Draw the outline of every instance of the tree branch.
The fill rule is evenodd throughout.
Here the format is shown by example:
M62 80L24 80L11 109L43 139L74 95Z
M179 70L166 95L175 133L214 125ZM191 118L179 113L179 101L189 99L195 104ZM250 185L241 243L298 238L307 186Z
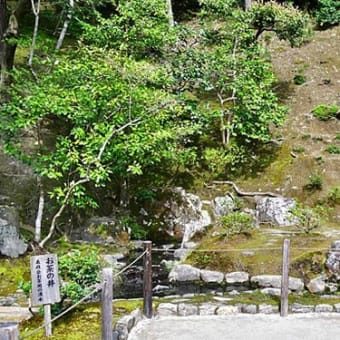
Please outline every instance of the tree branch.
M271 192L248 192L240 190L234 182L230 181L214 181L211 183L216 184L227 184L232 186L236 193L240 196L261 196L278 197L282 197L281 195Z
M31 0L32 11L35 17L34 29L33 32L32 43L30 48L29 59L27 64L31 71L35 79L36 80L37 80L37 76L32 66L33 62L34 52L36 44L36 40L38 31L39 24L39 20L40 6L41 2L42 1L38 0L36 7L34 0Z
M40 242L39 246L43 248L46 243L52 236L56 228L56 224L59 217L60 217L67 206L68 203L75 188L83 184L90 182L90 175L89 173L92 165L96 165L96 163L100 161L105 150L108 144L111 139L115 134L120 132L130 126L135 125L142 121L141 117L127 123L121 127L117 128L112 127L111 131L109 133L103 143L99 151L97 156L87 167L86 173L86 177L80 179L76 181L77 182L72 181L67 189L66 194L64 200L62 204L52 219L49 232L47 236Z
M60 50L60 48L61 48L67 32L68 26L72 18L73 11L74 7L74 0L69 0L69 7L64 24L58 39L56 47L56 50Z

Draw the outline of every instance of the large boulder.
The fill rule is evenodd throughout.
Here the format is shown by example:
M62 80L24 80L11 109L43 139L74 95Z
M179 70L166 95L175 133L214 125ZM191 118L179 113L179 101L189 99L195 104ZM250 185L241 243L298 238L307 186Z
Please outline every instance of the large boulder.
M307 284L307 288L311 293L318 294L322 294L325 292L326 286L324 278L321 276L310 280L311 281Z
M19 238L19 219L17 211L15 207L6 205L2 205L0 208L0 254L14 258L22 254L27 250L27 246L23 240Z
M200 270L190 265L183 264L179 264L172 269L169 275L169 281L172 282L197 281L201 280L200 279Z
M214 199L212 203L213 203L213 211L215 218L219 218L219 217L227 215L232 212L235 208L235 203L233 199L230 195L225 195L227 196L219 196Z
M194 194L186 192L182 187L176 187L161 193L155 192L157 199L146 203L143 209L139 209L139 213L138 218L140 225L146 226L152 235L152 239L161 243L177 241L182 241L182 249L192 237L197 233L203 231L205 227L211 224L211 218L208 211L202 207L205 204L210 205L209 201L203 202L200 197Z
M257 223L268 223L274 226L279 226L284 227L293 225L296 223L296 219L290 212L291 209L295 208L296 202L290 198L276 197L265 197L257 200L256 211Z
M177 194L177 200L172 200L170 203L171 209L171 213L169 216L169 222L173 225L173 229L176 230L176 235L182 235L182 244L187 242L198 232L203 230L207 226L211 223L211 219L208 211L202 209L202 203L199 196L190 193L186 193L184 189L180 188L176 188L175 191Z
M251 277L251 284L252 284L260 288L280 288L281 286L281 275L259 275ZM302 280L298 278L289 277L289 281L288 288L293 291L300 292L304 289L304 284Z

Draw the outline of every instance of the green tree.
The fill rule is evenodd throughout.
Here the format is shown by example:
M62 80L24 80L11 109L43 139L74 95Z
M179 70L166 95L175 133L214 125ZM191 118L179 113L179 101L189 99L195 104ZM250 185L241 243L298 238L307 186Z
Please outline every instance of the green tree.
M270 4L259 7L255 4L246 13L235 0L200 0L202 10L194 27L169 24L169 3L163 0L129 1L118 0L105 9L106 1L95 2L91 0L80 2L58 1L55 14L62 8L59 38L54 38L53 44L57 53L45 50L34 57L35 71L23 68L12 72L14 83L5 90L8 102L1 104L1 131L7 152L32 166L37 176L41 192L37 219L42 219L47 180L52 187L49 194L56 204L48 234L39 244L43 247L53 234L60 217L69 206L74 209L97 208L96 194L100 190L115 190L117 195L138 178L155 178L169 169L183 169L196 161L197 151L210 157L217 153L204 151L203 136L211 141L209 147L216 147L216 130L220 132L223 146L228 145L232 139L268 141L271 137L270 126L282 123L285 110L279 105L271 89L274 79L267 53L258 40L259 33L270 28L276 31L280 37L297 43L304 34L305 23L294 9L287 13L278 5ZM73 34L72 46L60 50L67 29ZM35 49L39 50L38 30L34 29L30 61ZM227 152L239 149L235 147L222 152L224 160L231 159ZM281 12L287 14L290 24L279 22L284 16ZM8 25L6 20L0 31L4 37ZM0 16L4 15L4 0L0 7ZM37 24L39 12L35 6L35 19ZM29 143L23 142L23 135L28 136ZM121 196L120 201L129 202ZM41 240L37 231L36 240ZM204 104L198 104L201 98Z
M237 137L267 141L271 139L270 126L282 124L284 117L285 109L278 104L277 99L272 90L273 84L275 80L266 51L257 40L257 35L254 30L249 29L253 24L254 15L252 9L246 13L237 9L233 10L225 1L213 2L206 0L202 2L204 6L202 26L195 31L185 31L182 40L188 44L184 47L180 44L172 58L172 68L176 81L177 91L190 91L196 94L199 98L210 97L215 97L220 106L217 110L216 105L209 109L211 122L213 126L218 119L222 145L229 145L232 136Z
M101 187L113 180L120 185L130 177L141 175L145 169L149 171L162 164L184 164L193 160L194 154L191 149L184 147L185 138L194 132L195 128L190 116L190 108L185 101L181 101L162 90L161 71L144 62L138 63L100 49L88 49L83 46L77 51L59 59L59 66L50 73L40 77L39 84L29 78L29 72L18 72L14 83L21 84L25 80L25 86L16 85L9 88L11 101L2 106L3 115L1 125L7 151L32 165L38 175L56 181L50 195L58 204L59 208L53 217L49 235L41 242L41 246L52 236L57 220L68 205L80 208L91 207L96 208L97 204L87 190L90 183L95 187ZM33 135L37 147L26 147L19 138L28 131ZM48 141L48 132L52 126L58 133L56 140Z
M139 58L144 57L158 56L162 51L165 45L169 44L174 38L172 24L169 27L169 8L165 0L147 0L141 1L137 0L127 1L119 0L117 4L116 12L107 18L98 18L99 25L83 22L83 32L82 39L88 44L95 44L96 46L115 49L123 53L134 56Z

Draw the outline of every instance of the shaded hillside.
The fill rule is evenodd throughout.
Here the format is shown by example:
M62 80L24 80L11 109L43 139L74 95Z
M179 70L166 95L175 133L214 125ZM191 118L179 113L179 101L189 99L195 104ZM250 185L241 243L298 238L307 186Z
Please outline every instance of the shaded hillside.
M335 105L340 105L340 54L339 50L340 38L340 26L324 31L316 31L311 42L299 48L291 48L285 43L272 38L267 42L272 54L272 61L278 80L276 90L284 104L290 108L284 127L276 132L278 139L283 139L277 158L264 172L258 173L258 177L247 179L242 184L249 189L258 190L274 190L286 196L296 197L307 204L315 204L317 200L324 198L328 195L330 191L340 184L340 155L328 153L325 149L331 146L340 147L340 119L333 118L327 121L322 121L311 114L312 110L320 104ZM307 190L306 186L310 180L311 175L321 176L322 190ZM298 86L293 79L298 75L302 76L304 82ZM333 214L339 220L338 212Z

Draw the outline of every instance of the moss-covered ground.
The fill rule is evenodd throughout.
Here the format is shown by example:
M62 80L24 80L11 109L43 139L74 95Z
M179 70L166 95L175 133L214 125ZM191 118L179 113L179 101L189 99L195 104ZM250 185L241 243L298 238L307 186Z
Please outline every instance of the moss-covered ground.
M0 296L6 296L15 293L18 288L19 281L20 282L26 281L30 280L30 260L28 256L24 256L16 259L9 259L4 257L0 257Z
M55 340L85 340L98 340L101 336L101 313L100 306L98 303L82 304L58 320L53 323L53 335L48 339ZM118 300L113 302L113 324L115 324L119 318L129 313L137 308L142 308L142 300L138 299L132 300ZM31 319L22 323L20 326L20 336L24 338L26 336L43 324L43 318L40 314ZM35 340L44 339L44 329L42 329L28 337L30 339Z
M207 234L203 236L199 242L199 246L187 258L186 262L196 267L224 272L239 271L248 271L251 275L266 274L281 274L282 248L282 243L284 238L288 238L291 240L290 259L290 275L298 277L307 280L312 278L325 270L324 265L326 259L326 255L331 243L332 238L326 238L323 234L319 233L308 234L304 233L280 229L272 229L266 228L257 230L248 235L238 235L230 238L226 238L219 236L214 236L219 229L213 228Z

